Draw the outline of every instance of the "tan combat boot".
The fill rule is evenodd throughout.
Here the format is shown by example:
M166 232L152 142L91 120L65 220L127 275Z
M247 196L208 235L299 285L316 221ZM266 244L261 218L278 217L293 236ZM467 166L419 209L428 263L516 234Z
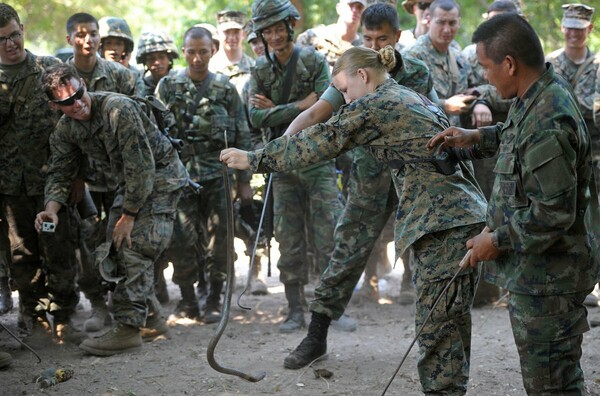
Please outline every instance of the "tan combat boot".
M89 338L83 341L78 347L91 354L99 356L108 356L116 354L135 351L140 349L142 345L142 340L140 330L135 327L120 323L118 324L102 336L95 338Z

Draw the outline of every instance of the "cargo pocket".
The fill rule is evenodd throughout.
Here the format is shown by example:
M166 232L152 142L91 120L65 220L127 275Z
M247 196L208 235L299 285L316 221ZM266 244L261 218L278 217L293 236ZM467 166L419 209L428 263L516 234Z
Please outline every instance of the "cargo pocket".
M527 166L532 172L536 182L536 187L541 190L542 194L549 199L574 188L576 180L573 173L569 168L569 163L556 136L552 135L541 141L535 144L533 148L527 152L524 159Z

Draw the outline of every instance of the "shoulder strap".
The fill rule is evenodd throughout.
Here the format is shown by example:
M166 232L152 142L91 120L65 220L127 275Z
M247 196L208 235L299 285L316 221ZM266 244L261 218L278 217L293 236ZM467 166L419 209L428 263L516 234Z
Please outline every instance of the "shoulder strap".
M299 46L295 45L290 61L289 61L287 70L284 78L282 94L280 98L280 104L284 104L288 102L289 96L291 92L291 88L292 86L295 73L300 50Z
M192 122L191 121L198 108L199 104L201 100L206 94L209 88L211 83L216 77L215 73L209 72L208 76L203 80L202 84L198 87L198 91L194 99L194 102L189 105L186 111L185 116L188 122Z
M593 62L595 57L590 53L588 52L590 56L579 66L576 73L570 82L572 87L575 87L576 82L585 70L586 67Z

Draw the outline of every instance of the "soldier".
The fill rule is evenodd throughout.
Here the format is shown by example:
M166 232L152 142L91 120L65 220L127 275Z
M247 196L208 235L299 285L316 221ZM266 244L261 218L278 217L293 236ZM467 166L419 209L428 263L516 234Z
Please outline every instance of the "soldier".
M0 249L6 249L7 230L10 243L9 257L3 252L3 258L7 258L13 286L19 293L19 328L29 342L41 347L50 342L48 314L53 315L54 333L58 341L79 341L83 335L76 333L70 324L70 319L79 300L78 294L75 289L76 263L75 253L76 245L71 223L76 221L68 204L58 214L62 225L52 233L38 234L33 226L36 213L44 208L44 185L46 181L49 155L49 137L60 116L58 112L48 108L41 84L41 75L46 68L61 61L56 58L35 55L24 48L24 30L17 12L8 4L0 3L0 165L0 213L7 215L0 224Z
M117 186L117 176L112 173L110 163L97 159L90 158L88 163L82 170L83 178L89 190L97 210L97 215L82 220L80 226L80 244L82 271L78 283L82 291L91 303L92 311L90 316L84 324L85 331L97 331L110 322L110 316L105 302L107 290L107 286L94 266L93 252L98 245L106 240L106 227L110 208L113 203ZM69 17L66 24L67 41L73 48L74 54L66 63L74 66L78 73L86 83L86 90L91 92L100 91L107 91L120 93L133 96L136 92L135 76L127 69L118 62L111 62L97 56L101 42L99 30L99 24L95 17L86 13L76 13Z
M584 300L600 277L597 258L592 257L588 235L592 230L586 217L600 217L597 199L589 197L596 192L590 182L592 176L590 138L576 101L566 81L555 74L553 66L546 66L540 41L532 27L521 17L515 14L503 14L490 19L479 26L473 35L479 60L488 78L504 98L517 98L506 123L474 130L450 128L429 141L430 148L443 141L448 146L466 147L478 144L482 152L493 153L499 150L494 188L487 210L487 230L466 243L471 252L470 265L474 267L481 261L486 261L485 276L487 280L509 290L508 305L513 334L520 358L523 383L529 395L566 394L586 395L583 373L580 365L582 334L589 329Z
M403 30L399 42L402 48L406 48L409 47L415 43L417 38L427 33L428 29L428 25L426 20L424 17L430 6L433 0L424 0L420 1L412 0L403 0L402 5L407 13L414 16L415 20L415 28L408 30Z
M461 125L460 115L470 115L473 120L473 124L478 126L487 125L491 122L491 112L489 108L484 102L476 103L477 96L465 93L469 87L473 86L473 78L472 69L458 49L452 44L460 26L461 19L460 12L460 6L453 0L435 0L430 7L430 28L428 33L418 38L415 44L406 50L404 54L423 60L428 66L432 74L434 87L440 99L439 104L449 116L452 125Z
M84 82L71 65L60 64L47 68L43 76L43 86L52 109L62 111L63 115L52 135L50 143L52 152L45 192L45 209L36 216L35 225L39 232L44 221L58 225L57 212L65 205L70 185L77 175L83 155L109 162L114 170L119 186L110 210L107 232L110 241L100 246L96 252L100 271L118 279L113 294L114 319L118 322L110 331L98 338L88 338L79 345L81 349L95 355L106 356L138 349L142 343L142 338L149 339L168 332L168 327L158 312L153 300L153 264L170 241L176 208L182 189L187 183L187 174L175 150L153 121L152 111L129 97L106 92L89 93Z
M142 64L144 68L143 78L144 88L140 96L144 97L150 95L154 95L156 87L161 78L173 72L173 60L179 58L178 50L171 36L164 32L160 31L150 31L142 33L138 42L138 50L136 56L136 60L138 64Z
M233 149L223 151L220 160L237 169L251 168L255 171L280 171L307 166L338 155L343 151L364 145L380 162L396 161L397 172L392 173L399 204L396 225L396 250L399 255L412 245L416 262L414 277L418 297L415 324L418 329L443 288L457 271L457 264L465 254L461 243L480 232L485 216L485 200L469 169L460 162L449 162L445 174L429 162L404 163L414 158L432 158L425 145L431 136L449 126L446 114L427 98L396 83L386 72L394 67L394 49L389 46L380 51L358 47L347 50L338 60L333 70L333 82L349 104L325 123L310 127L292 137L284 136L266 145L263 150L248 153ZM437 306L432 321L427 323L419 340L420 356L418 364L419 374L424 394L464 394L467 389L471 331L470 308L478 272L468 269L451 284L443 304ZM284 361L284 367L297 369L326 354L326 340L331 314L313 312L307 337Z
M209 287L204 318L205 323L215 323L221 319L221 307L220 296L226 276L227 252L224 248L227 235L225 187L222 177L222 167L218 159L219 151L225 147L250 148L250 137L243 108L237 91L225 75L212 73L208 70L209 62L215 51L210 32L205 28L193 27L185 32L182 50L187 64L186 68L163 78L157 86L156 95L173 113L177 122L177 130L173 136L184 140L185 145L180 155L193 180L201 183L204 187L200 195L187 195L183 197L178 209L178 218L172 245L168 253L174 265L173 282L179 285L182 299L174 312L178 317L199 318L198 302L194 290L194 283L201 277L208 276ZM252 191L249 183L251 172L236 172L237 194L245 204L252 199Z
M319 52L326 56L328 63L332 68L339 56L347 49L361 44L361 39L358 33L362 13L367 6L366 0L339 0L336 6L336 11L338 15L337 23L326 26L322 25L307 30L297 37L296 44L300 46L312 46Z
M239 11L224 10L217 13L217 30L219 40L222 44L219 49L211 59L209 67L210 71L216 73L221 73L229 77L230 82L235 85L239 95L241 96L244 85L250 77L250 73L251 69L254 65L254 60L243 52L243 40L246 34L243 30L244 24L244 14Z
M373 252L379 237L398 203L393 187L389 168L373 159L365 148L359 147L352 151L353 158L348 199L334 232L335 247L327 269L321 276L321 281L315 290L315 298L309 305L310 311L331 315L334 320L341 316L363 271L365 271L365 283L369 282L374 274L370 274L365 268L369 254ZM369 6L362 15L361 24L365 47L379 50L388 45L395 46L400 34L398 14L394 6L379 3ZM437 99L429 71L422 61L408 57L403 57L395 51L396 65L389 73L397 82L433 99ZM326 120L345 103L343 96L335 87L330 86L316 103L297 117L288 128L285 134L290 135L315 124ZM409 263L410 249L402 257L405 271L403 275L400 302L404 304L414 303L415 296ZM357 236L357 230L362 230Z
M277 265L280 272L280 280L284 285L289 308L287 318L279 328L280 332L294 332L305 326L304 311L304 286L308 281L307 239L314 244L316 261L320 273L325 269L333 247L333 232L341 206L338 197L334 161L325 161L306 168L272 175L274 237L279 243L280 258ZM280 136L295 117L316 102L319 95L324 92L330 82L329 69L326 58L311 47L294 46L293 35L295 23L300 17L296 9L289 0L258 0L252 4L252 17L255 31L265 44L265 56L258 58L250 80L249 97L249 112L252 125L259 128L269 128L269 139Z
M110 16L103 17L98 21L99 25L100 40L100 53L101 57L110 61L118 62L130 71L134 76L136 84L136 91L139 95L143 88L142 75L141 71L130 63L131 56L134 48L134 41L128 24L125 19Z
M265 48L264 44L261 39L258 38L257 34L253 31L251 31L247 36L247 41L256 57L263 56L265 52Z
M552 64L556 73L570 83L592 139L592 159L594 164L596 185L600 187L600 129L594 125L593 106L596 75L600 64L600 54L598 57L588 46L589 36L593 28L592 20L595 8L582 4L563 4L563 17L561 23L561 30L565 38L565 47L546 55L546 61ZM595 293L590 293L585 300L586 305L597 307L599 300Z

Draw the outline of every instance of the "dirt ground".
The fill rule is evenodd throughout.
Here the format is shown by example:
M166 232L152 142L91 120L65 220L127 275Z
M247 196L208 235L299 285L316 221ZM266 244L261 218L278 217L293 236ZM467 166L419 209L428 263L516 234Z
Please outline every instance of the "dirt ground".
M37 351L43 360L40 364L31 352L20 349L19 344L5 332L0 332L0 349L11 353L15 359L9 369L0 371L0 395L28 395L45 394L68 395L357 395L380 395L414 337L414 307L398 305L393 299L398 295L401 276L401 264L381 282L383 298L378 302L352 302L346 312L360 323L354 333L343 333L331 328L328 340L328 359L317 362L310 368L295 371L283 369L283 359L304 337L305 331L295 334L279 334L276 328L284 320L285 298L274 267L272 277L268 278L269 296L243 295L242 304L253 308L247 312L236 305L237 296L246 280L247 259L243 254L243 244L236 240L239 259L236 263L238 287L233 296L229 324L216 349L216 359L223 366L255 375L261 371L267 372L264 380L254 383L217 372L208 365L206 355L208 343L215 333L216 326L190 321L171 322L171 339L157 340L144 346L140 352L101 358L86 354L73 345L50 345ZM474 309L471 372L468 395L524 395L516 349L513 341L506 309L502 305ZM585 333L582 362L590 395L600 395L600 326ZM388 395L421 395L416 367L417 351L415 346L388 391ZM72 369L75 375L70 380L42 390L33 380L44 370L50 367ZM179 298L178 288L170 282L169 268L167 273L171 302L163 306L166 314L172 312ZM16 333L17 314L14 310L0 318L1 323ZM84 297L75 319L80 325L89 313L89 305ZM325 369L334 374L328 379L317 377L312 369ZM590 315L600 315L600 308L591 308ZM308 295L315 285L307 287Z

